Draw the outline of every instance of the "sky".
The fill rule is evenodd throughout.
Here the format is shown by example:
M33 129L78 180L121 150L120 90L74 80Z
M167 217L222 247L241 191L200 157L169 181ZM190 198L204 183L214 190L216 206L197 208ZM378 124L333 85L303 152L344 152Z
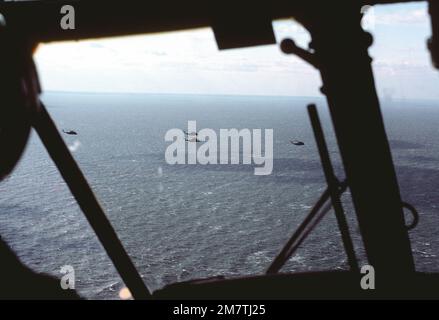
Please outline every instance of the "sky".
M318 71L295 56L282 54L278 45L273 45L218 51L211 28L186 31L105 39L98 39L75 42L66 42L40 45L35 56L43 87L47 91L156 93L213 94L304 96L320 96L321 81ZM367 11L363 26L374 35L374 43L369 52L374 60L373 65L379 95L387 99L426 99L439 100L439 71L432 68L426 41L431 34L431 26L426 3L410 3L401 5L386 5L376 6ZM292 20L273 21L277 43L289 37L306 49L310 39L308 32Z

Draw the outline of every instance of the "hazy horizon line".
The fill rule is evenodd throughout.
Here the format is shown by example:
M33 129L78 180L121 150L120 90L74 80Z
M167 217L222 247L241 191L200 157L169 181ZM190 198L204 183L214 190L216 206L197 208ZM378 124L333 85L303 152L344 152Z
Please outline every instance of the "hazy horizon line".
M260 97L272 97L299 98L303 98L324 99L324 96L312 96L288 95L252 94L221 93L187 93L169 92L165 93L161 92L132 92L116 91L112 92L104 91L77 91L55 90L43 90L42 93L54 93L77 94L103 94L103 95L107 94L112 95L120 94L149 95L189 95L212 96L227 96Z
M170 95L193 96L220 96L243 97L264 97L285 98L308 99L316 99L323 100L327 98L322 95L322 96L280 95L258 94L247 94L225 93L181 93L171 92L167 93L159 92L129 92L117 91L113 92L103 91L77 91L55 90L43 90L42 93L55 94L74 94L97 95ZM431 98L391 98L390 97L390 101L400 101L439 102L439 99ZM389 100L385 97L380 97L380 102L384 102Z

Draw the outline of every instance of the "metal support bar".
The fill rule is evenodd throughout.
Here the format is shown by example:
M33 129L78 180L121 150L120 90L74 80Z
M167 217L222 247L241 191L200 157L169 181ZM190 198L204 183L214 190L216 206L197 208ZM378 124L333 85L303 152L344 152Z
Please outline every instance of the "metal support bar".
M432 35L428 42L428 47L431 53L432 61L435 67L439 70L439 4L437 0L429 0L429 13L431 17Z
M22 31L30 36L37 42L75 40L91 38L171 31L212 26L215 19L215 4L224 7L223 2L216 0L212 1L194 0L166 2L167 1L115 0L98 1L80 0L65 0L49 1L42 0L38 1L0 1L0 10L9 25L13 28ZM238 11L243 12L242 19L246 20L256 15L261 16L270 20L294 17L304 12L320 10L332 18L345 3L354 3L359 6L383 3L400 3L416 1L420 2L426 0L361 0L339 1L317 0L273 0L266 1L261 5L248 1L239 1L233 2L222 18L226 22ZM60 27L60 8L65 5L73 5L76 13L75 23L77 28L65 30ZM328 10L320 9L329 2L333 5ZM105 10L102 9L105 2Z
M83 212L121 277L135 299L147 299L151 297L150 293L127 253L97 200L85 178L64 142L50 116L41 101L38 109L33 116L32 123L47 150Z
M339 183L334 173L323 131L320 122L316 106L312 104L308 106L308 111L315 137L324 173L331 199L338 225L340 230L343 243L347 256L350 267L352 271L359 272L359 269L352 240L349 232L349 228L340 199L338 188Z
M361 15L356 4L348 5L340 8L339 19L335 19L330 15L319 12L302 17L301 20L311 33L314 53L320 62L320 71L323 83L322 91L326 95L345 170L366 252L369 262L373 266L381 281L386 282L393 286L397 280L415 271L410 242L405 224L399 188L375 86L368 49L372 42L372 36L362 30L360 23ZM327 3L328 11L331 4Z
M266 274L273 274L278 273L283 266L298 248L308 235L331 207L327 205L328 201L330 198L330 193L329 188L327 188L316 203L308 215L294 233L266 271ZM337 191L340 196L347 188L346 180L338 185Z

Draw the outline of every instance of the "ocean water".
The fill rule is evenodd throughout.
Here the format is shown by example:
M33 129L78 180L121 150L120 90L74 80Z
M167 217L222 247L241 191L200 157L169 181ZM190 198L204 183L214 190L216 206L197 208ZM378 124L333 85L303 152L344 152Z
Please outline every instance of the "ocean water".
M78 132L77 136L63 135L129 254L149 288L155 290L174 282L219 275L230 277L263 273L326 187L305 106L315 101L318 105L331 155L338 175L344 177L325 101L319 98L177 95L45 93L44 100L59 129L72 129ZM0 184L0 234L16 252L22 261L35 270L60 277L63 264L75 267L76 288L83 297L97 299L116 299L123 284L37 136L33 133L24 155L13 174ZM438 226L439 174L439 103L416 101L395 102L387 101L382 105L403 199L416 207L420 213L420 223L410 234L417 270L439 272L439 230ZM187 129L187 120L196 120L198 128L274 129L274 169L270 176L254 176L252 165L168 165L165 160L165 150L169 143L164 140L165 133L172 128ZM317 270L348 269L334 215L329 213L282 270L287 272ZM349 195L345 194L343 200L360 263L366 263L363 249ZM290 138L305 141L305 146L299 147L289 144Z

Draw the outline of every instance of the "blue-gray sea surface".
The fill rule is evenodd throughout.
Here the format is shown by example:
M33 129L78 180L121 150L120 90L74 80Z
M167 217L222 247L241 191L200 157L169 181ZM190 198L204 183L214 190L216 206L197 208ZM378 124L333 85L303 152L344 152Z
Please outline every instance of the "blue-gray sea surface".
M262 274L326 187L306 110L307 103L317 102L336 171L341 178L343 173L326 106L323 100L314 98L185 95L95 94L45 93L44 100L59 129L72 129L78 132L77 136L63 135L128 252L149 288L155 290L174 282L218 275L233 276ZM16 252L22 261L35 270L61 277L60 266L71 265L75 268L76 288L83 297L99 299L116 299L123 283L42 145L37 135L33 133L24 155L13 174L0 184L0 234ZM420 224L410 233L417 270L439 272L439 207L439 103L416 101L394 102L388 101L382 104L385 120L404 201L414 205L420 213ZM271 175L255 176L251 165L168 165L165 160L165 149L170 143L165 141L164 134L171 128L187 129L187 120L196 120L198 128L274 129L274 169ZM287 271L346 269L347 265L334 215L330 212L282 270ZM349 194L343 198L358 254L362 262L366 262ZM295 146L289 143L290 138L305 141L305 146Z

